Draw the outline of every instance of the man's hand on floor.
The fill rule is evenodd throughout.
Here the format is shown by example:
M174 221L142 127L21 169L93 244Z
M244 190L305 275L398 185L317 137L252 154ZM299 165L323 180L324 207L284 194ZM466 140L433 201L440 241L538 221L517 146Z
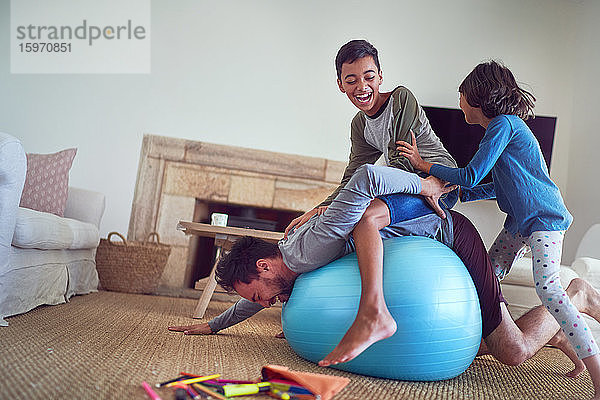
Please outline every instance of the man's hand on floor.
M201 334L205 335L209 334L213 334L213 333L208 323L202 323L200 324L191 325L183 326L169 326L168 329L170 331L182 332L186 335L194 335Z

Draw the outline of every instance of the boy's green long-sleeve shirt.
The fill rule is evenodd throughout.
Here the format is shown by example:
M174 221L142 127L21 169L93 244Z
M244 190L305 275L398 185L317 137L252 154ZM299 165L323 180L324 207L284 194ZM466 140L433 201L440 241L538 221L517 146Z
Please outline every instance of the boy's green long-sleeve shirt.
M423 110L412 93L406 87L400 86L391 92L390 96L374 116L370 117L360 110L353 119L351 125L351 149L348 163L339 187L324 201L318 206L325 206L329 205L351 178L358 167L365 164L374 164L383 154L386 165L410 172L416 172L409 161L396 150L396 142L400 140L412 143L410 131L415 133L417 144L421 157L426 161L456 168L456 162L444 147L439 138L435 135Z

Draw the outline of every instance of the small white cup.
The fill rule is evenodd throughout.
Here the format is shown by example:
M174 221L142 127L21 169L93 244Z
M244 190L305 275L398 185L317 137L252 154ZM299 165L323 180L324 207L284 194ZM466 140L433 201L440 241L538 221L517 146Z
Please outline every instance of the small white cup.
M220 213L213 213L211 216L211 225L220 226L227 226L228 216L228 214Z

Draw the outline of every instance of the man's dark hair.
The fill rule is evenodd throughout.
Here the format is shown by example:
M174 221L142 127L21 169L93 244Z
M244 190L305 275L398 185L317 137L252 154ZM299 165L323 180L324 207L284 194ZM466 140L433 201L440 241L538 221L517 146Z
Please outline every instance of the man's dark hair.
M337 76L341 81L341 75L342 65L345 63L352 63L356 60L363 57L372 56L379 73L380 69L380 66L377 49L371 44L365 40L352 40L341 47L336 55L335 62Z
M256 261L263 258L273 258L281 256L277 244L268 242L254 237L245 236L236 241L229 253L221 257L217 265L215 275L217 283L228 291L234 291L233 283L240 282L247 284L258 277Z
M511 71L499 62L493 60L477 65L472 71L463 81L459 87L459 92L465 96L469 106L481 108L484 115L488 118L493 118L501 114L515 115L525 120L533 115L534 103L536 99L531 93L519 87Z

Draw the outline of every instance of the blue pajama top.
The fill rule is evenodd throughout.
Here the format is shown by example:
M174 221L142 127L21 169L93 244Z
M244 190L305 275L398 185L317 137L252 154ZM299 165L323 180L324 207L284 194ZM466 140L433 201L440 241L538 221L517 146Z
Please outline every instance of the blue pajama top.
M550 178L538 141L522 119L513 115L500 115L491 120L481 141L477 152L465 168L452 168L434 163L430 170L430 174L454 184L466 187L462 201L468 201L496 197L500 209L507 214L504 226L509 232L527 236L536 231L556 231L567 230L573 219L566 207L558 188ZM476 186L491 170L493 182Z

